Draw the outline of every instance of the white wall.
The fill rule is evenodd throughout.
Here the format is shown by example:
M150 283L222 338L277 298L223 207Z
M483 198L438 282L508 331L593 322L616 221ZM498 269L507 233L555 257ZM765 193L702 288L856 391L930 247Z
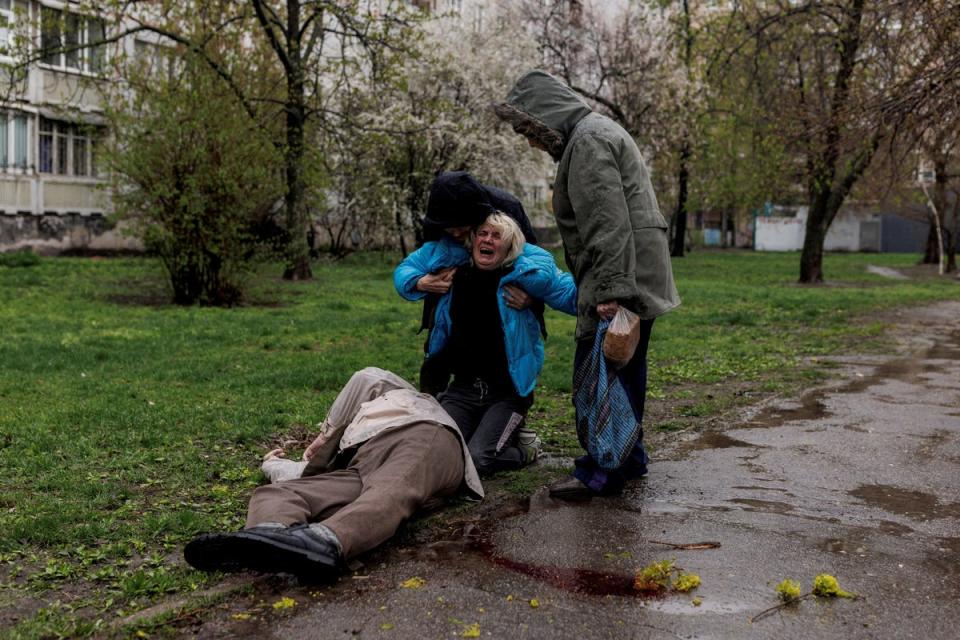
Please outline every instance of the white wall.
M760 217L756 218L755 251L799 251L803 246L808 207L798 207L796 217ZM860 250L860 219L849 213L841 212L835 219L828 231L823 248L828 251L848 251L855 252Z
M795 217L756 217L755 242L754 247L756 251L794 251L802 249L806 216L806 210L804 209Z

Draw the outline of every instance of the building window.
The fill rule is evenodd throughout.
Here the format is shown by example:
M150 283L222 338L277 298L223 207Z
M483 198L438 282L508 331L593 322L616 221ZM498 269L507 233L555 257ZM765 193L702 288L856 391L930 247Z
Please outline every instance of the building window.
M14 138L13 155L13 166L20 169L27 169L28 140L27 129L27 116L24 114L16 114L13 119Z
M484 15L484 5L477 5L475 8L474 20L473 25L473 30L478 33L482 31L483 27Z
M97 148L100 132L98 128L86 125L78 125L40 117L38 143L38 172L80 177L96 177Z
M17 112L0 112L0 168L5 170L10 168L25 169L27 165L27 119L25 114Z
M68 161L70 133L70 125L60 124L54 127L55 133L55 160L54 164L55 168L54 172L60 175L68 175Z
M106 54L106 46L105 42L106 36L105 20L98 18L87 18L87 30L89 47L86 52L88 56L88 67L90 71L98 73L104 70Z
M38 171L42 173L53 173L53 129L55 125L51 120L41 117L39 125L38 148Z
M12 0L0 0L0 55L9 55L13 44L14 22L14 16Z
M42 62L49 65L62 68L94 72L100 72L104 69L105 47L105 20L70 13L44 6L41 10L41 40Z
M62 45L60 29L61 27L61 12L57 10L46 7L41 7L41 40L42 62L52 65L59 65L60 61Z
M152 77L160 78L165 77L168 81L173 82L182 70L181 66L173 48L167 45L149 42L141 40L135 40L134 46L135 52L135 62Z

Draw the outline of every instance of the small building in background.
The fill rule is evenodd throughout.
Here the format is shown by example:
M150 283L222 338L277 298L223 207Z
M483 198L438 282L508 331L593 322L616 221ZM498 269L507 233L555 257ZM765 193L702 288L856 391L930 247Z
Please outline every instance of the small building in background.
M901 211L875 212L858 207L846 207L840 211L828 230L824 245L825 251L923 253L930 223L923 219L923 212L905 209ZM769 205L755 218L754 247L757 251L797 251L802 250L808 211L808 206L785 206Z

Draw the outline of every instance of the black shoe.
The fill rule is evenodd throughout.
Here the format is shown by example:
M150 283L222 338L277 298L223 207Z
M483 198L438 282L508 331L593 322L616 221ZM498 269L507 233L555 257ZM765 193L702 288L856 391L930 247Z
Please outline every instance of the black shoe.
M184 550L185 559L192 566L203 571L235 571L247 569L269 573L289 573L305 579L320 580L333 578L339 573L342 563L341 553L336 545L314 534L306 524L286 528L256 527L235 533L203 535L189 543Z
M564 480L550 485L549 490L549 495L554 498L568 501L577 502L588 501L598 494L575 478Z

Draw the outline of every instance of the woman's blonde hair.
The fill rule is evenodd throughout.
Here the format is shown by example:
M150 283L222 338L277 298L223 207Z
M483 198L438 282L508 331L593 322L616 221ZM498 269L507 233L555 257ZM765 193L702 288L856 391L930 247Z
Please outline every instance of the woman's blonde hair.
M501 266L508 266L514 263L524 250L525 239L517 222L507 215L499 211L494 211L483 222L470 232L470 244L471 250L474 243L477 229L484 224L490 225L500 232L502 241L507 244L508 250Z

